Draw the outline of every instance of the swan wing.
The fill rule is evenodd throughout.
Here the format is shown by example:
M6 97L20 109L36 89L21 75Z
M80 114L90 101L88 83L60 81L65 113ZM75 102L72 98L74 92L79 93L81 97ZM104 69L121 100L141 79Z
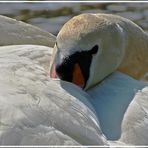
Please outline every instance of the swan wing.
M21 44L30 44L43 45L53 47L55 42L55 36L50 33L43 30L39 28L25 23L20 21L3 16L0 15L0 46L8 45Z
M127 110L123 119L122 126L122 134L120 140L126 143L137 145L147 145L148 143L148 107L148 84L146 84L146 85L143 89L138 91L135 96L133 100L130 104Z
M102 133L97 119L93 110L89 106L88 97L86 93L76 86L70 83L57 80L56 81L50 80L47 75L46 71L39 60L37 52L50 54L49 47L39 46L30 45L17 45L13 46L6 46L0 47L0 70L1 68L0 77L0 145L24 145L28 144L33 145L39 144L44 145L74 145L81 144L86 145L90 144L101 145L107 145L107 141Z

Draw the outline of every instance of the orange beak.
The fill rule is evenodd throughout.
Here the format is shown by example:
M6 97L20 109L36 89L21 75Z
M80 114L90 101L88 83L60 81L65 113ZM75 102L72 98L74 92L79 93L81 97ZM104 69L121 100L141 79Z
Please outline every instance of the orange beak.
M85 80L80 67L78 63L77 62L74 66L73 73L72 83L73 83L82 88L84 88L85 84ZM57 76L55 68L55 64L53 64L51 71L51 75L50 73L51 77L52 78L57 78Z
M84 88L85 84L85 80L80 67L78 63L77 63L74 65L73 76L72 82L82 88Z

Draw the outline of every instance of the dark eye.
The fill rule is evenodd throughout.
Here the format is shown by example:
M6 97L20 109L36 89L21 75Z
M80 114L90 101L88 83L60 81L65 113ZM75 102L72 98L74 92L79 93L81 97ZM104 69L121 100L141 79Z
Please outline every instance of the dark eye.
M92 54L96 54L98 51L99 47L100 46L96 45L89 51L91 55Z

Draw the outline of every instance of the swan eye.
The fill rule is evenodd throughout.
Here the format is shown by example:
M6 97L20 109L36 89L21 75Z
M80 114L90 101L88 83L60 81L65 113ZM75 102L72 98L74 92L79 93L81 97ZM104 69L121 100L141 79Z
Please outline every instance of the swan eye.
M90 51L91 54L96 54L98 52L99 46L97 45L95 45Z

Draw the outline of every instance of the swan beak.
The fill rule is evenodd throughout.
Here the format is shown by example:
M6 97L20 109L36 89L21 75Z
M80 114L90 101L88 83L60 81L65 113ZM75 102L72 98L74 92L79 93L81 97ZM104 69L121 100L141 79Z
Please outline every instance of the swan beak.
M78 86L82 88L84 88L85 84L85 80L80 67L78 63L77 63L74 65L73 74L72 82Z
M72 74L73 75L72 78L71 82L80 87L80 88L84 88L85 84L85 79L83 75L80 67L78 63L77 62L74 66ZM53 64L51 70L50 77L54 79L58 78L56 71L56 68L55 64Z
M51 78L56 79L57 77L55 66L55 64L53 64L51 70L51 75L50 73Z

